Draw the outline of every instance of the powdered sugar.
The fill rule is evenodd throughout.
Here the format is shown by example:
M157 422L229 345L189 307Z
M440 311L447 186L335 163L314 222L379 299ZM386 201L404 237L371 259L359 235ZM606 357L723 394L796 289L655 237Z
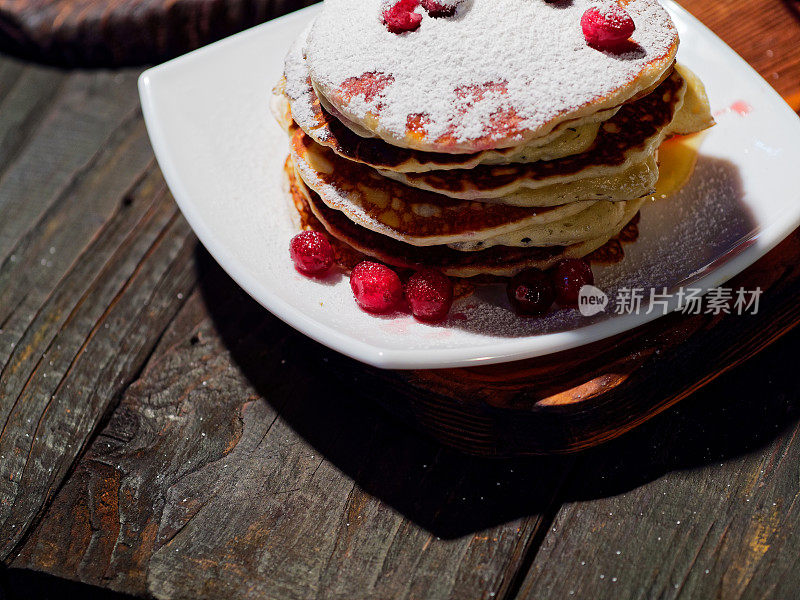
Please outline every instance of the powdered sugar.
M460 4L464 2L464 0L434 0L435 4L443 8L456 8ZM425 3L423 1L423 6Z
M292 116L294 120L309 129L316 120L313 108L315 95L308 78L308 70L304 63L304 49L309 31L310 31L310 24L293 43L286 57L284 66L285 84L285 93L292 101Z
M596 12L605 17L611 22L618 23L624 19L627 10L621 8L616 2L600 2L594 1L591 6Z
M579 21L587 8L599 5L589 0L549 3L539 0L467 0L459 5L453 17L435 18L424 12L419 30L401 34L389 33L381 20L381 0L326 0L324 9L312 28L306 50L309 68L318 87L350 119L363 123L369 114L378 115L376 132L388 141L403 142L409 115L424 115L425 143L431 144L441 136L449 136L451 149L461 150L492 133L488 146L515 145L585 108L592 113L600 107L591 104L604 97L613 106L636 92L639 87L624 87L654 61L669 62L677 34L668 16L656 0L633 0L625 6L636 23L635 50L622 54L605 53L586 45ZM385 82L374 94L357 93L346 99L336 96L343 83L366 74L384 74ZM513 127L487 132L486 125L499 117L505 122L513 121ZM650 83L661 73L653 73Z

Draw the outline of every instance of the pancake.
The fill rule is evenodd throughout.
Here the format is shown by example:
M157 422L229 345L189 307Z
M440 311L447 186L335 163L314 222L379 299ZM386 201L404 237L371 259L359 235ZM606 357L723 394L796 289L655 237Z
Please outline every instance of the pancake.
M551 134L519 147L490 150L472 154L453 154L425 152L392 146L376 137L364 136L354 131L338 117L331 114L321 106L313 109L316 114L314 121L294 119L296 123L318 143L330 148L340 156L382 170L417 173L435 170L469 169L482 164L490 165L533 162L541 160L550 160L580 153L590 148L598 133L602 122L616 114L618 108L602 111L584 118L560 124ZM296 110L301 101L293 100L283 92L285 81L276 88L272 101L276 111L294 116L291 107L296 106L295 114L309 114ZM304 96L306 102L311 98Z
M617 227L625 214L626 202L601 201L576 214L548 224L530 226L496 236L486 237L465 242L447 244L454 249L464 251L477 251L496 246L531 247L565 246L613 234L618 231Z
M714 125L715 121L711 113L710 105L704 85L697 75L684 65L676 64L676 70L687 81L687 89L682 107L678 112L670 127L670 133L684 135L695 133L706 129Z
M637 27L627 48L619 52L600 51L586 44L579 21L595 0L574 0L556 3L526 0L469 0L461 3L453 17L435 19L422 10L422 22L418 30L402 34L389 33L381 19L383 0L327 0L309 34L306 55L314 86L343 116L393 145L431 152L468 153L521 145L549 133L560 123L616 107L657 82L673 61L678 47L678 33L667 13L656 0L630 0L624 5Z
M289 103L284 93L285 81L282 79L275 87L270 98L270 110L274 118L285 132L291 136L293 126L297 126L293 117Z
M292 138L291 154L298 173L308 187L315 191L327 206L344 214L358 225L389 237L419 246L438 245L492 237L531 226L551 223L578 213L592 205L596 201L581 201L557 206L529 208L490 203L463 201L412 188L383 177L374 169L340 158L330 150L317 144L301 129L297 128Z
M304 54L306 32L295 41L286 57L283 81L274 89L273 110L283 115L289 112L296 123L319 144L330 148L342 157L380 169L402 172L424 172L432 170L469 169L481 164L500 164L533 162L539 160L551 160L583 152L591 146L599 130L600 123L612 117L618 111L616 107L562 123L547 135L531 141L525 145L470 154L433 153L392 146L347 119L315 91L309 75Z
M475 200L482 202L495 202L515 206L553 206L583 200L602 200L623 201L636 199L651 194L654 190L660 174L655 154L642 163L633 165L619 174L586 178L534 189L522 188L499 198L483 198Z
M400 34L390 33L381 19L386 0L326 0L318 18L295 42L286 59L283 78L270 99L273 114L292 139L285 168L288 194L304 227L328 231L340 264L352 265L368 256L401 269L437 268L448 275L477 282L512 276L526 268L548 269L564 258L584 258L620 235L655 189L659 177L658 150L667 135L693 133L714 124L701 80L688 69L674 62L678 39L674 26L656 0L619 0L636 22L636 31L620 51L601 51L586 44L581 31L581 15L597 0L462 0L452 16L433 18L419 5L420 28Z
M291 158L287 160L286 177L292 199L299 211L310 211L322 227L335 239L354 251L395 267L412 269L435 268L452 277L510 277L527 268L535 268L546 270L566 258L581 258L590 254L605 244L611 238L601 238L565 247L555 246L544 248L516 248L497 246L479 252L463 252L444 246L418 247L386 237L356 225L341 213L326 206L292 169ZM641 204L628 202L628 212L632 213L626 223L632 219Z
M478 166L470 170L439 171L424 173L399 173L391 171L380 171L383 176L402 182L406 185L456 198L471 200L502 197L522 188L535 189L559 183L591 177L620 173L652 156L669 132L668 128L682 104L687 84L676 70L671 75L652 93L634 102L623 105L615 115L603 124L593 146L583 153L555 160L513 165Z
M308 74L307 81L307 85L311 86L315 96L320 103L323 111L327 113L358 136L365 138L378 138L373 133L353 122L348 119L337 110L323 95L319 94L313 86L313 82L311 81L310 74ZM303 61L303 65L305 61L304 46L303 50L299 58ZM287 56L287 61L292 58L291 54Z
M466 154L429 153L392 146L349 121L328 104L315 91L308 75L304 52L307 30L296 40L286 58L285 77L274 91L272 101L273 113L286 129L292 119L318 143L328 147L342 157L383 170L417 173L433 170L469 169L481 164L501 164L534 162L540 160L551 160L580 153L588 149L596 137L601 122L613 117L620 107L561 124L550 134L535 140L524 146ZM675 67L688 84L683 103L669 127L669 133L685 135L705 129L714 124L704 86L697 76L684 65L676 63ZM630 199L644 195L646 190L640 192L619 199ZM642 97L652 92L654 87L642 91ZM604 194L590 197L611 197ZM671 74L669 69L662 78ZM531 205L523 202L518 205Z

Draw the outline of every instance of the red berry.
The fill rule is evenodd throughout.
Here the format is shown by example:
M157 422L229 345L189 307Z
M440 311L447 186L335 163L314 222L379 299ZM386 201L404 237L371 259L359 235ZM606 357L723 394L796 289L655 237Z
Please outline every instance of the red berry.
M457 7L461 0L421 0L423 8L433 17L448 17L455 14Z
M350 282L356 301L362 309L370 312L379 313L389 312L397 306L402 298L402 284L397 274L386 266L375 262L364 261L358 264L353 270L350 277Z
M422 19L422 15L414 11L419 5L419 0L398 0L383 11L383 15L384 21L389 31L393 33L402 33L408 31L412 31L418 28Z
M520 272L509 281L507 288L508 297L512 305L519 314L526 315L539 315L548 311L555 299L555 293L549 276L541 270L533 268Z
M290 243L290 255L296 267L300 272L311 275L319 275L328 271L334 263L334 253L331 245L325 234L315 231L304 231L293 237Z
M580 290L584 285L594 285L594 278L591 267L587 261L580 259L565 259L558 263L552 272L552 279L558 304L565 307L573 307L578 305Z
M602 50L614 50L620 47L635 31L635 24L629 13L615 3L609 5L589 8L582 16L581 25L587 43Z
M432 269L427 269L418 272L411 276L406 286L405 293L413 314L417 318L424 321L436 322L445 318L450 310L453 300L453 285L449 278L440 272Z

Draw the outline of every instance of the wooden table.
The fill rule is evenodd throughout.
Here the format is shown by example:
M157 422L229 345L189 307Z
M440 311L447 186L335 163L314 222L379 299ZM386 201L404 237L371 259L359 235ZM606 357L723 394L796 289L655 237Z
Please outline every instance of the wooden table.
M204 251L179 213L155 163L142 120L135 87L138 70L68 72L0 57L0 560L0 597L23 598L79 593L88 598L124 597L103 590L160 598L521 598L798 598L800 385L796 376L800 332L790 333L754 359L633 432L600 448L574 456L499 461L467 457L444 449L384 414L359 384L359 365L341 359L280 323L241 292ZM800 4L795 0L684 0L684 4L751 62L797 111L800 104Z

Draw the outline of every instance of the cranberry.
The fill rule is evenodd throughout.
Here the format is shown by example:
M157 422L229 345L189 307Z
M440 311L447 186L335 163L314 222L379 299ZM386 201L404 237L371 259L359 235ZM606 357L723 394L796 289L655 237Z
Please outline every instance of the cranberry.
M455 13L460 0L421 0L423 8L433 17L447 17L451 16Z
M418 28L422 19L422 15L414 11L419 5L419 0L398 0L383 11L383 19L389 31L396 34L414 30Z
M402 284L397 274L386 266L375 262L364 261L358 264L353 270L350 277L350 282L356 301L362 309L375 313L382 313L389 312L397 306L402 298Z
M586 285L594 285L594 278L591 267L587 261L580 259L565 259L558 263L552 271L552 280L556 295L556 300L559 305L566 307L573 307L578 305L579 293L581 288Z
M590 8L582 15L581 26L587 43L601 50L614 50L620 48L633 33L635 29L635 24L629 13L616 4L608 6Z
M418 272L411 276L406 286L405 293L414 316L420 320L432 322L440 321L446 317L451 307L453 300L453 285L449 278L440 272L432 269L427 269Z
M507 288L507 294L512 305L519 314L526 315L538 315L547 312L555 300L555 293L549 276L541 270L533 268L523 271L514 276L509 282Z
M334 261L334 253L331 245L325 234L315 231L303 231L291 239L290 246L290 255L297 269L304 274L315 275L321 275L330 269Z

